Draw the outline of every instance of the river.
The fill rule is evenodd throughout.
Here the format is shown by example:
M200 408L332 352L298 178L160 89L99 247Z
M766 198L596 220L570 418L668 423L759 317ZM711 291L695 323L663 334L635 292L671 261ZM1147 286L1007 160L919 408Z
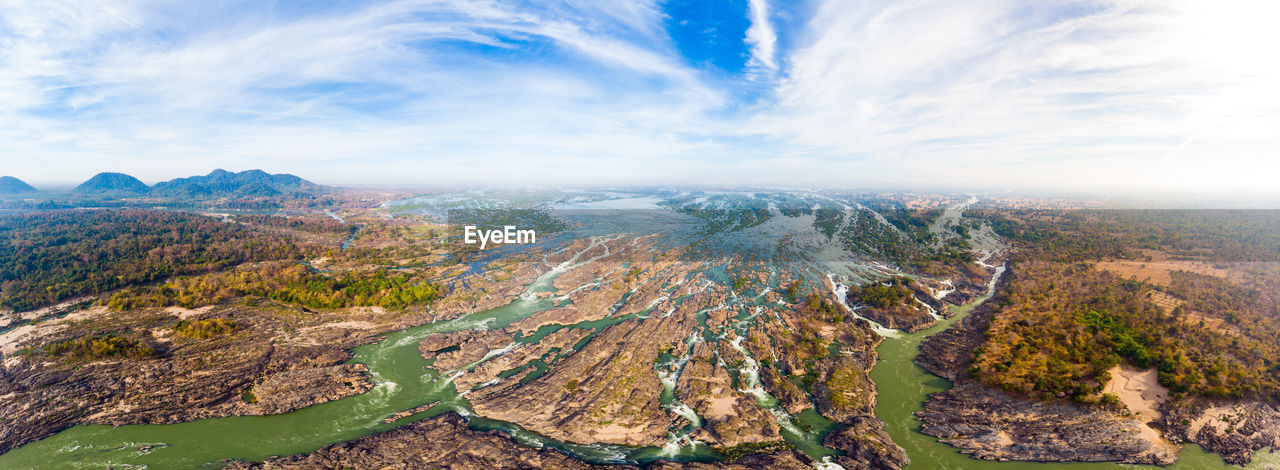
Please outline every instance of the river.
M990 292L985 296L961 307L953 307L954 315L923 331L886 337L877 349L880 359L870 374L878 393L876 416L883 421L891 438L903 448L912 463L908 468L920 469L1011 470L1027 468L1044 469L1063 467L1082 470L1127 468L1156 470L1162 467L1141 465L1125 465L1107 462L1097 463L1069 463L1000 462L972 459L934 437L920 433L921 425L914 413L923 409L923 405L929 395L950 389L950 381L930 373L914 362L922 344L927 337L945 330L964 317L989 296ZM1165 469L1174 470L1239 469L1226 463L1217 455L1206 451L1197 445L1189 444L1183 448L1177 462ZM1255 454L1254 461L1246 468L1253 469L1280 468L1280 453L1271 453L1264 449Z
M583 459L600 462L624 461L636 453L653 449L631 449L619 446L563 444L531 433L513 425L470 416L469 405L456 391L446 377L431 369L416 347L429 334L482 327L500 328L539 311L556 306L563 298L539 298L533 294L552 291L551 283L563 270L558 268L540 277L520 299L501 307L451 320L415 327L389 334L377 343L355 348L352 362L367 364L375 387L370 392L278 415L225 417L174 424L151 424L114 427L102 425L74 426L55 435L0 455L0 469L46 468L120 468L129 465L156 468L218 468L227 459L264 460L271 457L313 451L326 445L396 428L417 419L452 411L469 416L473 428L500 429L525 444L558 448ZM437 401L441 402L421 414L389 424L382 421L396 412Z
M568 302L565 297L538 298L537 293L554 291L550 284L565 269L561 266L539 277L520 298L508 305L454 319L393 332L377 343L356 348L352 361L368 365L374 387L370 392L278 415L226 417L163 425L77 426L0 456L0 468L121 468L129 465L153 468L218 468L228 459L260 460L316 450L326 445L387 431L418 419L455 411L467 417L474 428L502 430L521 444L555 448L585 460L599 463L648 461L663 455L706 459L705 448L690 446L672 449L567 444L536 435L517 426L473 416L466 400L458 395L448 378L431 369L416 347L429 334L476 328L500 328L538 312ZM927 395L949 388L948 382L925 371L913 362L923 339L948 327L969 313L982 299L955 309L956 315L929 329L913 334L896 334L885 339L877 349L881 359L870 373L879 394L876 412L894 441L903 447L916 468L978 469L1059 468L1065 464L1007 463L974 460L918 431L920 426L913 413L920 410ZM814 413L792 417L780 412L776 402L760 390L760 404L777 415L786 439L814 458L831 452L819 444L827 429L826 422ZM1172 469L1231 468L1218 457L1190 444ZM1280 467L1280 454L1259 452L1250 468ZM439 401L427 411L389 424L382 421L395 413ZM734 302L743 315L735 326L743 334L746 323L758 312L750 303ZM600 329L619 321L611 318L566 327ZM744 392L760 389L754 370L748 372ZM1080 469L1121 467L1113 463L1069 464ZM550 331L542 331L526 340L535 341ZM675 408L682 406L668 398L666 403ZM803 426L791 425L793 419Z

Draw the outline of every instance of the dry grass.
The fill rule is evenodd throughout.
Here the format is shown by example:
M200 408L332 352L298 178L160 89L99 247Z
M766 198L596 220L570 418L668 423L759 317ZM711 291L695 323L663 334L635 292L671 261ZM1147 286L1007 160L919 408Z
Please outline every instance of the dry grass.
M1171 312L1186 301L1184 300L1173 296L1161 291L1151 290L1146 295L1152 302L1161 307L1167 312Z
M1243 284L1245 280L1257 276L1260 269L1270 271L1272 263L1222 262L1203 260L1178 259L1166 252L1154 250L1140 250L1145 259L1137 260L1128 260L1116 259L1101 261L1096 264L1096 268L1114 272L1126 278L1131 278L1167 287L1172 283L1171 271L1185 271L1222 278L1238 284Z

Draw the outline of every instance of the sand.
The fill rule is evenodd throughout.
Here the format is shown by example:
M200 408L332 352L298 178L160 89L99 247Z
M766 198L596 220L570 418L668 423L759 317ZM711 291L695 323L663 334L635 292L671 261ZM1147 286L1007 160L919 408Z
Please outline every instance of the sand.
M371 315L369 314L378 315L386 314L386 310L382 307L378 306L359 306L357 307L352 307L349 309L350 313L356 314Z
M20 326L0 335L0 352L6 355L10 355L16 352L20 347L19 345L37 337L37 325L31 325L29 324Z
M1222 405L1220 406L1214 406L1205 411L1202 415L1194 420L1190 425L1188 435L1195 436L1206 426L1211 426L1220 431L1231 427L1225 418L1232 417L1242 412L1238 405Z
M309 328L310 329L332 328L353 329L367 330L377 327L373 323L366 321L346 321L344 322L338 322L330 323Z
M1108 370L1113 379L1104 387L1104 393L1114 393L1127 408L1137 415L1145 422L1156 421L1159 417L1158 407L1168 398L1168 389L1158 383L1158 372L1154 369L1143 370L1126 365L1120 365Z
M1168 389L1158 383L1158 372L1154 369L1145 370L1121 364L1109 370L1112 379L1104 388L1103 392L1114 394L1143 423L1149 423L1157 420L1160 416L1158 408L1168 397ZM1151 425L1145 424L1139 427L1140 437L1155 445L1170 446Z
M11 355L23 347L64 329L67 323L78 321L93 316L105 313L108 310L104 307L98 306L71 313L62 318L33 324L28 324L17 327L0 335L0 353Z
M717 388L711 391L714 396L708 399L708 405L706 413L706 418L711 419L720 419L729 417L735 415L734 407L737 402L737 398L732 395L721 395L725 390Z
M210 311L214 306L206 306L195 309L188 309L176 306L165 307L164 312L174 316L182 320L188 320Z

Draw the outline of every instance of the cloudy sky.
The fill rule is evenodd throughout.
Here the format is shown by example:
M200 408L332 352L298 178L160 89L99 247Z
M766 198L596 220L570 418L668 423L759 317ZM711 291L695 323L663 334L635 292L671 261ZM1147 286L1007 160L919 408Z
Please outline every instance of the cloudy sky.
M1280 187L1280 29L1271 24L1280 14L1278 2L867 1L680 0L236 2L0 0L0 172L35 182L75 182L103 170L125 171L149 182L224 168L288 172L330 184L677 184L865 187L959 185L989 188L1271 190Z

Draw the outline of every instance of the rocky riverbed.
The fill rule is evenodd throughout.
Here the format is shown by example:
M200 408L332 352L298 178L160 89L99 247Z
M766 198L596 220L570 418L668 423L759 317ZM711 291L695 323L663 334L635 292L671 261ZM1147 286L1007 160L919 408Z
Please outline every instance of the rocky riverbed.
M788 469L810 469L814 465L803 454L788 452L764 455L750 455L736 461L708 463L659 461L645 466L619 465L592 465L550 449L540 449L517 444L504 434L494 431L477 431L469 428L465 420L455 414L450 413L420 421L395 430L329 446L311 453L275 459L262 463L232 462L225 468L233 470L260 469L351 468L448 468L466 470L551 468L571 470L604 469L715 469L738 470L765 468Z
M363 364L347 364L353 348L376 341L384 333L456 316L472 308L510 303L539 272L531 262L516 271L504 284L476 276L464 277L452 294L439 302L440 310L385 311L377 307L318 312L264 301L209 306L192 310L173 307L115 311L100 307L85 308L62 317L4 332L4 355L0 368L0 416L5 416L4 426L0 426L0 453L76 425L95 424L121 425L175 423L216 417L278 414L367 392L371 387ZM108 334L129 338L154 351L149 355L82 358L49 355L39 349L63 341L99 337ZM178 336L171 327L179 320L193 321L215 319L230 321L237 325L235 332L198 339Z

